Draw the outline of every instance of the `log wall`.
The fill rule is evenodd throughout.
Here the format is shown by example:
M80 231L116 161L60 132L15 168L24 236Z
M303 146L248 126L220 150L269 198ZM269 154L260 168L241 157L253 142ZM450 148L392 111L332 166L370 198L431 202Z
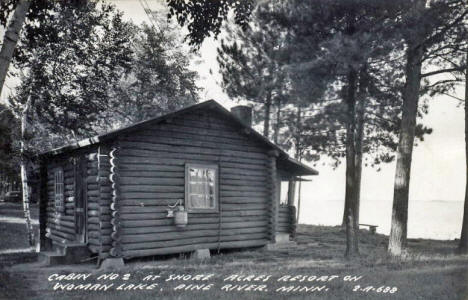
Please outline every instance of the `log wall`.
M88 247L92 253L99 253L101 249L101 244L100 233L101 231L99 219L100 219L100 206L99 183L99 172L98 174L99 160L98 153L92 153L87 156L87 175L86 179L87 197L87 223Z
M111 170L109 153L110 151L106 145L99 146L98 159L98 179L99 199L98 197L99 218L93 219L93 221L98 223L100 232L98 237L101 248L99 255L101 259L108 257L112 246L112 242L111 235L113 227L111 223L112 216L111 215L112 187L111 188L110 174Z
M75 193L75 184L74 180L75 176L75 161L72 157L67 159L57 159L49 162L47 166L47 205L46 210L47 214L46 229L46 236L54 242L52 243L64 245L68 242L75 241L76 236L75 231L74 197ZM55 205L55 169L59 167L63 168L64 182L64 209L60 211L57 211Z
M236 124L230 124L225 120L212 114L196 113L175 118L164 123L119 137L114 168L118 173L114 179L117 198L113 198L116 212L113 221L118 215L118 229L114 225L112 239L115 256L131 257L184 252L202 248L216 249L223 248L237 248L266 245L271 238L272 224L271 195L276 193L271 191L271 161L264 147L236 128ZM219 212L211 213L189 213L188 224L185 228L175 227L173 218L167 218L168 205L174 205L177 201L185 199L185 163L217 164L219 168Z
M277 228L277 232L284 233L288 233L292 235L294 234L296 226L295 221L295 214L296 210L294 206L284 205L280 205L279 208L278 217Z

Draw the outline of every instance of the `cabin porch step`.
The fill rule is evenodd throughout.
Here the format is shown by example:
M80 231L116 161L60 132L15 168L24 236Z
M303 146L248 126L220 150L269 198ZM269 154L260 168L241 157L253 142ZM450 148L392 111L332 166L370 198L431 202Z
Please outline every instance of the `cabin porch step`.
M57 249L54 251L46 251L39 253L39 261L48 266L63 264L73 264L80 263L87 258L89 258L91 253L86 245L80 244L70 244L68 245L64 245L61 250Z

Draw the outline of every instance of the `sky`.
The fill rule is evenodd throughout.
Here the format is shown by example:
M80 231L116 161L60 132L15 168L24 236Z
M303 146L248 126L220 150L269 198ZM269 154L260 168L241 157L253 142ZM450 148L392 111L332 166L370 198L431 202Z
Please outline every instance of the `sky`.
M424 125L433 128L433 133L429 135L414 149L411 174L410 192L409 237L441 238L458 238L462 215L461 207L464 196L466 179L464 145L464 117L463 106L457 107L458 102L447 96L430 99L429 114L423 118ZM304 223L334 225L340 224L342 218L345 181L345 172L344 163L334 171L324 160L320 160L314 167L321 173L311 178L313 181L302 184L300 221ZM383 166L379 172L369 167L363 168L361 199L361 222L379 225L378 231L388 234L391 216L395 162ZM216 61L216 49L218 42L210 38L204 42L200 50L202 63L192 67L200 74L199 85L203 88L202 99L214 99L229 109L237 103L229 99L218 84L220 77ZM114 0L113 3L124 12L124 17L136 23L149 22L142 5L146 5L155 11L164 9L164 0ZM465 91L461 88L456 91L456 96L462 99ZM2 96L3 100L9 91L6 89Z

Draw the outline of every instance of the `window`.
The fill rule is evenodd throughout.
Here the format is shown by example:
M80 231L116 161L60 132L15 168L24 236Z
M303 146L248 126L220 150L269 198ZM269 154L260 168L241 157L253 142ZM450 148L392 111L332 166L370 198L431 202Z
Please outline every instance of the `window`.
M55 170L55 206L56 212L62 212L65 210L64 203L64 184L63 169L60 168Z
M213 165L191 164L186 164L185 173L185 181L186 185L185 192L185 203L187 211L192 212L214 212L218 211L218 165Z

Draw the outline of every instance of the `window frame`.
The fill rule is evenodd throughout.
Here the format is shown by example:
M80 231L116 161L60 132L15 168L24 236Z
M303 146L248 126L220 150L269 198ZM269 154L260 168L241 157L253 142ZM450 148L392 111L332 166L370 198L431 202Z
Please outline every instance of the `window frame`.
M58 213L63 213L65 210L65 189L64 172L62 167L58 167L54 169L54 204L55 212ZM58 188L61 184L61 193L58 193ZM61 174L61 182L58 182L59 174ZM61 200L59 197L57 196L61 196Z
M193 213L219 213L219 167L217 164L209 163L186 163L185 166L185 208L188 212ZM191 202L189 200L190 193L189 170L191 168L212 169L215 171L214 198L214 208L195 208L191 206Z

